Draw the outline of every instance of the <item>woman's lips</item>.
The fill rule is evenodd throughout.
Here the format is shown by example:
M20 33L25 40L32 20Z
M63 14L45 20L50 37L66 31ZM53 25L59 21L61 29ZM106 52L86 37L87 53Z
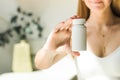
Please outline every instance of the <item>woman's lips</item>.
M89 2L94 3L102 3L102 1L100 0L95 0L97 1L93 0Z
M97 1L98 2L92 1L90 2L93 4L100 4L104 2L100 1L99 2Z
M94 1L96 0L91 0L90 3L93 7L99 7L103 5L103 2L101 0L97 1L98 0Z

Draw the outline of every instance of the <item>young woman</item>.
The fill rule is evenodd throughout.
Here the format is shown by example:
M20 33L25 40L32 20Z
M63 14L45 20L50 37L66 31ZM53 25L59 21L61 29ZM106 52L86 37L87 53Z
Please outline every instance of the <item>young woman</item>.
M42 49L40 49L36 55L35 60L36 65L39 69L43 69L47 68L51 66L58 61L68 54L72 54L74 56L80 56L78 63L81 66L78 66L79 70L79 71L78 75L80 80L97 80L98 78L102 78L99 80L120 80L120 63L119 65L120 57L120 0L83 0L83 1L86 5L87 6L89 11L87 19L85 26L87 27L87 51L83 52L72 52L70 42L71 36L72 20L76 18L79 18L79 16L74 16L63 22L62 22L56 26L56 28L52 31Z

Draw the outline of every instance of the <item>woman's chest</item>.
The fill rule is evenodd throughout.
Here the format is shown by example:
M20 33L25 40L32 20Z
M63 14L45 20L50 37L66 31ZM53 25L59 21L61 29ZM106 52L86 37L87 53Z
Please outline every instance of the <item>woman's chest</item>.
M98 33L94 32L90 34L87 38L87 43L88 45L95 54L96 56L103 57L110 55L114 50L120 46L120 36L119 38L120 33L108 34L107 35L103 37L100 33Z

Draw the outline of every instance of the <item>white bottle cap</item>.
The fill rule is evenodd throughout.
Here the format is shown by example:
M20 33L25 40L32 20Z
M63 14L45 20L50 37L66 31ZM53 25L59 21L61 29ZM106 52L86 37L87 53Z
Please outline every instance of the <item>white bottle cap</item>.
M81 19L75 19L73 20L73 24L84 24L86 20L83 18L79 18Z

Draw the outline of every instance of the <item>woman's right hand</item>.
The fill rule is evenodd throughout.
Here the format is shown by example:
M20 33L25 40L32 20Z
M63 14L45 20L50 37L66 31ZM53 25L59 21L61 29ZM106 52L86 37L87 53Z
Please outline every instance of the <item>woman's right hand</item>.
M55 50L60 47L62 47L60 46L64 47L64 51L68 53L70 53L74 55L79 55L79 53L77 52L72 52L70 44L71 36L72 22L73 19L78 18L80 17L78 16L72 16L74 17L70 17L69 19L58 24L55 29L51 32L47 40L47 42L46 42L44 47L47 49L51 49Z

